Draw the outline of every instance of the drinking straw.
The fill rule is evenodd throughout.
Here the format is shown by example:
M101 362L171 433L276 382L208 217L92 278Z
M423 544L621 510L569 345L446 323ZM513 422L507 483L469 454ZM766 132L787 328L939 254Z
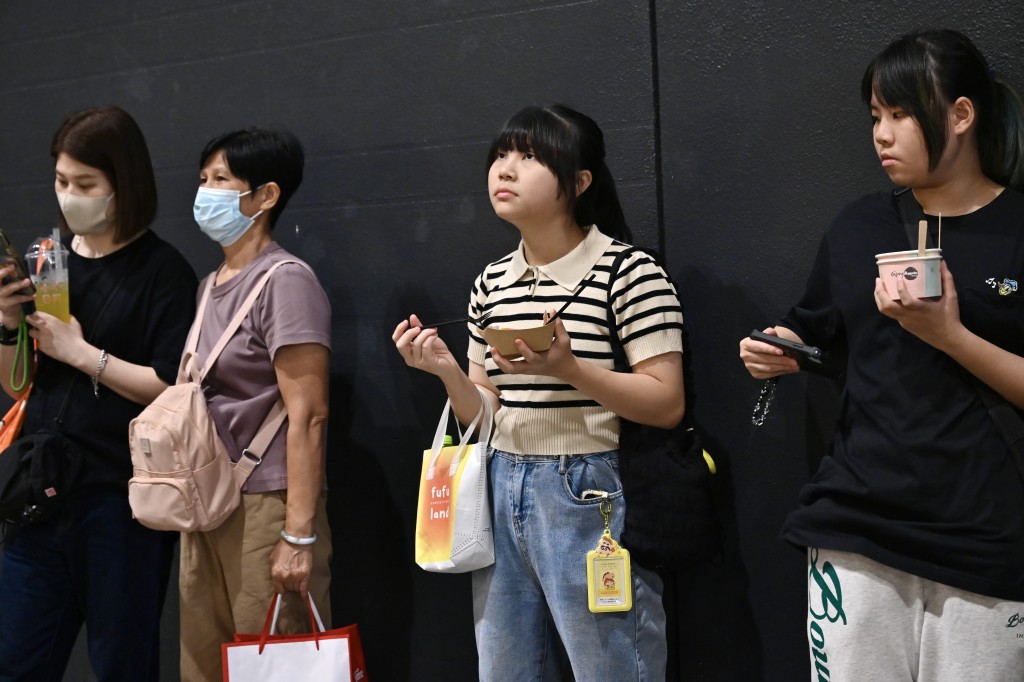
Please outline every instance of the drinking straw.
M64 262L60 239L60 231L58 227L54 227L52 233L52 240L51 249L53 249L55 256L55 261L57 272L64 272L66 267Z

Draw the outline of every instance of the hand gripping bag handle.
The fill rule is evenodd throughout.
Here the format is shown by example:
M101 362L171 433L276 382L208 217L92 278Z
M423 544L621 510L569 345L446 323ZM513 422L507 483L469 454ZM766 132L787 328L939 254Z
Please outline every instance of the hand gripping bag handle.
M275 593L261 633L259 653L262 654L270 636L276 634L276 628L282 601L280 594ZM312 598L307 593L307 603L310 617L311 631L313 635L317 650L319 650L319 635L325 631L325 627Z

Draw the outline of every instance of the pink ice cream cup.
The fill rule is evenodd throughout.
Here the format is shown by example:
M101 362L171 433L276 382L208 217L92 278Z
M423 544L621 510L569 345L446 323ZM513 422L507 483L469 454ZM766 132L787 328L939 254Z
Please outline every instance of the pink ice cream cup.
M942 260L942 251L938 248L925 249L925 255L921 256L917 250L884 253L876 255L876 262L878 266L879 276L887 293L894 299L899 299L898 284L900 278L904 281L909 293L918 298L938 297L942 295L942 288L940 264Z

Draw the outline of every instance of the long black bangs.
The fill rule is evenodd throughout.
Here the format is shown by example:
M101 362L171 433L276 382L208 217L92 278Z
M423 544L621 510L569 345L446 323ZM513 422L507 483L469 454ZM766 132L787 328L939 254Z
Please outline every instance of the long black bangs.
M508 119L492 143L487 158L488 169L492 164L500 151L532 152L540 162L556 176L561 193L568 197L573 204L575 198L575 181L579 142L567 122L549 110L534 105L521 110Z
M909 40L904 39L892 44L872 61L866 70L861 82L861 97L864 103L870 107L873 94L880 105L903 110L911 115L921 128L929 157L929 168L935 169L945 149L948 125L945 109L929 56L924 46Z

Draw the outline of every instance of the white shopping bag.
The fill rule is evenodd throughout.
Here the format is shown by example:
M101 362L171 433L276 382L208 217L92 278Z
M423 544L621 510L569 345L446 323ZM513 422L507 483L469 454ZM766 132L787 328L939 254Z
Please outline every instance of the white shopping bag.
M493 538L487 474L487 446L493 423L491 403L481 391L481 409L460 439L458 446L444 446L450 409L450 401L446 404L430 450L423 453L416 527L415 555L417 564L427 571L457 573L471 571L494 563ZM480 435L476 445L467 442L480 424Z
M280 604L279 595L275 595L262 634L237 634L234 642L222 644L223 681L231 682L368 682L358 630L355 625L324 631L323 623L311 599L309 601L314 632L300 635L274 635Z

